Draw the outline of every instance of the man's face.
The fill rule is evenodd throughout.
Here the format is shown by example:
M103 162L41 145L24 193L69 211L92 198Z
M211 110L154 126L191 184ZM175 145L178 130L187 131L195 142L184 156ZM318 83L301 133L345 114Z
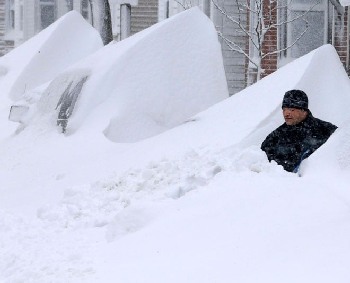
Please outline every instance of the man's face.
M301 122L305 119L306 119L307 115L308 112L304 110L295 108L285 108L287 107L283 108L283 114L285 121L287 125L295 125Z

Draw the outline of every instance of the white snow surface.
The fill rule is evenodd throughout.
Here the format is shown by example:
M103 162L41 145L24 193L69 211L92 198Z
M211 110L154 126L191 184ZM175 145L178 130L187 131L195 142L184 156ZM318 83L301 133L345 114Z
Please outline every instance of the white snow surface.
M71 11L63 16L58 20L43 31L0 59L0 65L4 72L4 74L1 79L1 87L13 100L17 100L21 99L24 93L52 79L69 66L79 60L96 51L102 47L102 42L100 36L96 30L91 27L79 13L75 11Z
M77 131L82 126L104 134L110 140L116 142L134 142L154 135L176 126L185 121L195 114L228 97L228 93L222 60L220 44L217 39L216 31L212 23L199 9L195 8L160 23L123 41L109 45L70 68L55 79L45 91L39 104L35 122L42 123L45 115L52 120L52 127L56 126L55 119L51 119L52 114L58 116L54 110L61 95L72 80L76 80L87 75L88 79L78 99L74 113L68 123L67 131L71 134Z
M80 14L75 11L66 14L44 30L9 53L0 58L0 86L1 90L0 103L0 137L8 131L12 131L13 127L7 119L10 105L14 103L23 104L23 99L29 101L36 101L36 95L41 91L37 89L48 82L53 79L70 65L95 52L103 46L101 38L98 32L90 26Z
M104 102L91 97L90 111L81 109L83 114L92 113L75 131L65 135L54 129L50 121L32 123L22 130L7 129L0 140L0 282L144 282L197 282L294 283L327 282L348 283L350 279L350 129L349 125L350 89L349 80L333 47L327 44L286 66L236 95L226 99L195 115L185 123L152 137L132 143L115 143L101 131L104 110L109 114L112 94ZM293 88L300 88L308 92L311 110L315 116L340 126L326 143L305 161L301 169L301 177L284 171L281 167L269 161L259 147L265 136L282 122L281 103L284 92ZM150 69L146 64L152 61L139 55L139 64L130 64L128 73L143 81L142 71L147 69L146 77L170 72L156 64ZM146 40L144 48L158 50L160 38L150 31L129 39L137 45ZM114 48L113 44L95 53L92 58L96 65L108 59L114 65L108 50ZM163 50L175 62L183 62L182 53ZM192 70L186 63L172 65L174 72ZM169 93L178 88L177 77L167 83ZM196 11L181 15L191 23L190 18L199 18ZM115 77L104 74L106 84L112 87ZM183 31L183 27L173 25L172 35ZM133 121L124 119L123 127L133 127ZM191 76L199 85L204 83L200 76ZM192 97L189 92L186 96L179 96L179 100L186 101ZM217 92L225 91L225 86L218 86ZM130 93L130 102L139 97ZM143 54L152 54L152 50L142 50ZM90 94L83 92L87 104ZM211 27L207 27L208 36L212 37ZM76 69L84 60L67 71ZM223 63L215 56L218 66ZM146 125L144 131L154 128ZM205 36L198 32L200 40Z
M343 6L349 6L350 4L350 0L339 0L340 4Z

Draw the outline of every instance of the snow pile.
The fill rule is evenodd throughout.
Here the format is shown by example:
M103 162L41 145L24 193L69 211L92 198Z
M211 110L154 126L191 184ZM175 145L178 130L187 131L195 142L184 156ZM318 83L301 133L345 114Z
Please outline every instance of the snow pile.
M183 159L174 160L166 159L156 163L150 163L144 168L132 169L89 185L75 186L66 189L63 196L56 205L45 205L38 207L37 218L32 219L0 211L0 241L5 244L2 248L2 257L0 263L0 274L4 274L8 282L20 281L24 278L29 281L42 282L48 281L67 282L109 282L110 279L100 279L99 266L95 260L100 248L106 248L92 245L92 237L99 243L106 241L110 244L129 235L141 231L157 221L163 213L172 214L172 210L177 210L178 203L174 201L179 199L191 192L204 189L213 181L216 175L234 171L242 172L246 174L257 174L244 166L251 163L255 169L264 168L274 176L285 175L288 179L290 176L280 168L269 164L260 150L252 148L242 153L231 152L229 155L220 153L207 155L202 155L195 151L187 152ZM95 229L94 236L90 233ZM116 275L110 275L114 280ZM237 162L232 162L232 157ZM16 256L20 252L22 256Z
M325 45L287 65L255 84L203 112L196 115L185 125L176 128L156 138L163 144L161 150L168 153L175 152L174 157L177 153L177 148L183 148L190 147L199 148L204 146L213 148L233 146L243 149L250 146L259 145L270 132L283 123L283 118L281 110L281 105L284 94L287 90L298 88L304 89L310 98L310 109L315 117L326 120L340 127L346 125L349 118L348 107L350 107L350 84L347 76L334 49L331 45ZM145 141L150 147L154 141ZM323 65L318 61L322 58ZM173 143L166 142L171 139ZM211 137L207 138L209 132Z
M38 107L38 115L46 114L58 116L55 110L59 100L71 83L75 84L84 77L88 78L78 98L72 115L68 120L67 132L71 133L76 131L83 125L105 134L107 138L115 142L134 142L157 134L178 125L195 114L228 97L220 47L215 29L211 21L197 8L193 8L121 42L109 45L80 63L69 69L53 81L43 95ZM54 117L52 126L56 125ZM40 117L36 120L45 119Z
M349 6L350 4L350 0L339 0L340 4L343 6Z
M43 31L0 59L0 63L2 76L0 83L3 95L9 95L14 100L19 100L25 92L51 80L70 65L98 50L102 45L101 39L97 31L90 26L80 14L75 11L71 11L62 17Z
M257 174L252 172L243 174L232 171L222 171L206 187L187 195L172 206L168 204L168 210L156 214L160 217L135 233L117 239L114 243L98 251L96 256L105 258L108 263L100 266L98 272L100 281L105 282L114 277L121 282L288 282L348 282L350 273L347 267L350 259L349 237L350 229L348 211L349 194L340 198L323 183L308 184L294 175L273 177L268 174ZM128 210L128 219L132 220L143 215L144 210ZM116 219L119 226L124 223Z
M343 70L343 66L339 59L337 54L332 45L325 45L319 49L314 53L311 61L302 78L295 87L303 90L309 95L309 107L314 115L315 116L333 123L339 126L343 126L347 125L350 119L350 114L347 110L350 106L350 102L349 98L350 88L349 79L347 75ZM320 81L320 77L326 78ZM315 69L319 70L316 75ZM334 90L331 93L330 90Z
M64 16L34 37L4 56L0 58L0 87L2 91L0 99L0 136L5 137L8 132L13 132L17 125L8 121L10 108L15 100L17 105L28 104L30 105L36 102L42 91L40 85L47 83L66 68L72 64L102 47L102 42L99 35L82 17L79 13L73 11Z
M172 34L182 33L184 41L186 28L194 37L192 29L187 25L173 25L172 20L204 26L208 23L194 9L125 41L110 45L69 69L54 80L48 90L59 90L52 98L46 91L30 124L22 132L5 131L0 141L0 281L8 283L19 282L198 282L202 283L219 282L349 283L350 277L350 224L349 207L350 133L349 122L350 83L333 49L327 45L287 65L258 83L190 118L186 122L163 133L135 143L112 143L112 134L121 139L108 125L113 124L117 114L135 103L135 112L131 108L129 114L150 113L152 120L166 108L165 118L185 117L187 109L183 108L192 96L198 102L199 94L193 91L195 86L203 87L203 77L187 74L189 81L181 83L177 80L166 80L167 95L161 96L158 84L162 86L170 72L197 70L193 64L177 65L186 54L182 50L169 57L175 64L164 66L155 59L154 72L145 74L139 71L148 70L149 58L141 55L157 50L162 59L167 60L159 46L168 46L156 35L164 30ZM283 170L281 166L269 162L259 146L263 138L282 122L281 103L285 90L302 87L310 96L310 107L315 116L337 124L339 128L326 143L304 162L301 177ZM89 77L82 87L67 129L69 134L63 135L54 128L58 114L54 111L62 91L72 95L83 77ZM157 96L141 97L141 81L149 91L150 86L142 79L143 75L153 83ZM179 90L185 91L186 82L192 89L192 93L174 95ZM135 128L134 121L125 119L124 128ZM176 111L165 107L167 100L177 106ZM211 41L206 48L215 51L218 43ZM126 78L119 78L123 68L134 84ZM207 36L195 31L202 37L213 36L211 24ZM211 70L200 70L201 74L211 74L212 66L206 66ZM154 134L153 126L144 127L147 133ZM130 58L131 54L140 60L138 65ZM226 89L225 82L218 90Z

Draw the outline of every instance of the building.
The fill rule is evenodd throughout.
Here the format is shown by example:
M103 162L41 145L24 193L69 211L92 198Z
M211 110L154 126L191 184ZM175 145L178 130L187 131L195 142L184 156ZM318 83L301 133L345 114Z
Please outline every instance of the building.
M68 11L73 9L73 0L62 0L58 1L54 0L0 0L0 54L3 55L14 48L35 35L39 32L47 27L57 19ZM84 13L87 9L87 1L82 1L78 10L84 15Z
M183 4L194 3L201 7L214 23L218 30L220 40L222 44L222 50L229 91L231 95L243 89L256 80L258 71L256 65L260 65L261 77L268 75L287 63L327 43L334 45L346 70L349 75L349 59L350 55L349 46L349 9L347 0L341 0L342 4L337 0L277 0L273 1L267 0L184 0ZM169 14L176 13L181 9L176 0L169 0ZM263 36L261 32L262 26L267 27L271 27ZM267 55L262 58L261 53ZM259 41L258 37L264 39Z
M243 89L256 80L258 76L266 76L285 64L324 44L329 43L334 45L347 72L349 72L349 7L341 0L342 4L337 0L253 0L249 1L245 0L109 0L111 11L114 40L120 40L122 31L121 6L126 4L130 10L130 21L129 34L134 34L185 9L195 5L200 7L205 14L212 20L219 33L219 39L221 43L225 69L229 91L231 95ZM0 0L0 54L4 54L33 36L70 10L77 10L92 24L91 16L93 8L90 0ZM271 27L264 36L264 40L259 41L260 36L253 32L270 23ZM255 6L261 4L261 7Z
M0 55L3 55L14 48L35 35L48 26L60 17L69 11L74 10L80 12L85 19L92 24L92 14L93 6L91 0L0 0ZM138 32L158 22L158 0L109 0L113 26L113 35L116 40L120 40L120 8L121 4L128 4L132 6L131 13L131 34Z

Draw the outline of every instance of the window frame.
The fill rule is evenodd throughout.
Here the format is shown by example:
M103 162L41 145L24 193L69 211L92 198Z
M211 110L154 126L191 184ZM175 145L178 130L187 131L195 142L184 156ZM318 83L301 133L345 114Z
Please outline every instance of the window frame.
M282 26L279 30L278 39L278 45L281 50L292 44L295 39L296 38L292 38L293 25L298 24L299 20L297 20L294 22L288 22L293 18L293 14L295 13L308 11L310 8L310 3L297 3L297 0L293 1L285 4L289 7L283 10L284 15L286 18L287 23ZM324 22L323 31L323 38L322 40L323 44L326 44L328 40L328 24L329 26L328 19L328 0L323 0L323 2L315 6L310 12L311 13L315 12L319 12L323 13ZM289 60L293 60L299 57L293 57L292 52L292 48L289 48L280 54L280 59ZM281 16L279 13L278 18L279 16L279 20Z

